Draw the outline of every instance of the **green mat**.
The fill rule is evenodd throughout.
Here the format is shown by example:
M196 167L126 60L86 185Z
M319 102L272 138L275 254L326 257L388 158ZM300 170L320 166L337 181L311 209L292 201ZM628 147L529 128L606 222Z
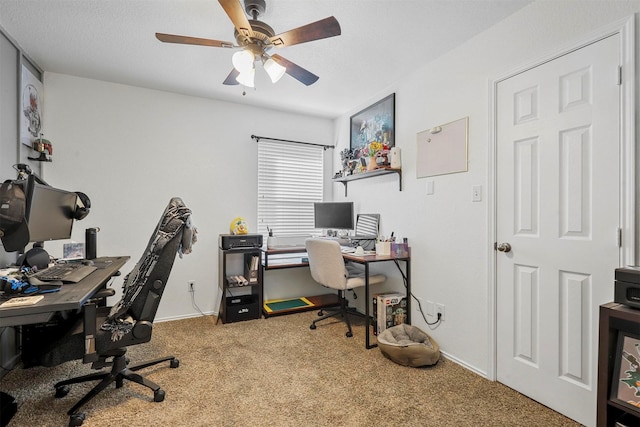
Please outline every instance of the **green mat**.
M297 308L310 307L315 305L304 297L303 296L302 298L298 298L283 300L279 300L265 301L264 306L265 310L270 313L283 310L288 310Z

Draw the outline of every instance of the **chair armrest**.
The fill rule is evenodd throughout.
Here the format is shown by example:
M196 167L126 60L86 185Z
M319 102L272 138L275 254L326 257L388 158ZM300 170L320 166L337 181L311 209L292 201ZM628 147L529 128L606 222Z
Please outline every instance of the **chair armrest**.
M115 290L112 288L105 288L98 291L94 294L90 300L90 301L94 301L100 299L102 299L115 295Z

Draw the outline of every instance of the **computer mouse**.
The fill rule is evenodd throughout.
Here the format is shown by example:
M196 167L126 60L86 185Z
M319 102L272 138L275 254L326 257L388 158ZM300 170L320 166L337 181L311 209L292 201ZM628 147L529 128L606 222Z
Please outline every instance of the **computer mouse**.
M94 262L92 260L88 260L84 259L86 260L82 260L82 263L83 265L92 266L94 265Z

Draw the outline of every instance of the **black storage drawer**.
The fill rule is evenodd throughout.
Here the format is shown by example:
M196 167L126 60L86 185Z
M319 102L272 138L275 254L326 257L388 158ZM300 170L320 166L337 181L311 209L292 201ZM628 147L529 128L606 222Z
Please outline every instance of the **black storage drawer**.
M235 322L260 318L260 309L259 296L254 294L246 295L234 297L227 297L226 312L226 322Z

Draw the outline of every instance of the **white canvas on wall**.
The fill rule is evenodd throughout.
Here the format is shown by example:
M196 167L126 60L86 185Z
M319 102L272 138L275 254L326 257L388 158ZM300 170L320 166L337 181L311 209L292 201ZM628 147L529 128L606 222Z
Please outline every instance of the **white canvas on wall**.
M33 142L41 135L42 127L43 86L43 85L31 71L24 65L22 65L21 84L20 127L20 142L25 145L33 148Z
M467 172L468 125L468 117L467 117L417 133L417 151L416 168L417 178L461 172Z

